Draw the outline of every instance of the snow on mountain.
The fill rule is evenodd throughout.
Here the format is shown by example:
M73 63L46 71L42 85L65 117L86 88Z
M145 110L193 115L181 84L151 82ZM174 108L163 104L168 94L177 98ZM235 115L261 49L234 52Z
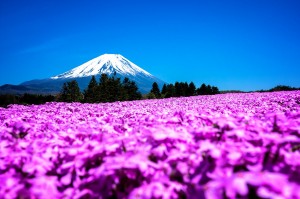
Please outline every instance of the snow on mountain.
M66 72L59 75L44 79L31 80L24 82L19 85L6 85L0 87L0 93L7 93L22 94L26 93L49 94L56 94L60 92L62 87L64 83L69 81L76 80L78 83L79 87L83 92L85 88L86 89L93 75L98 79L99 79L102 73L107 73L110 77L116 73L117 78L121 78L121 81L126 77L135 82L138 87L140 92L144 94L149 93L152 87L153 82L159 83L158 84L161 89L165 82L159 79L152 75L148 72L136 65L121 55L117 54L104 54Z
M150 78L154 77L149 73L143 69L133 63L121 55L119 54L104 54L89 61L73 69L59 75L50 78L52 79L67 78L74 78L85 77L102 74L103 73L110 75L115 73L113 72L115 72L120 75L131 76L142 75Z

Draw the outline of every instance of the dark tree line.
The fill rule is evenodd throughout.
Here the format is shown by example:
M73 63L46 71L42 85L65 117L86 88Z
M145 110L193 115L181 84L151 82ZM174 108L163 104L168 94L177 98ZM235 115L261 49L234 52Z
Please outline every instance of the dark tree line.
M270 92L285 91L291 91L300 90L300 86L299 88L295 87L288 86L284 85L278 85L270 89L266 90L258 90L253 92Z
M155 81L152 86L152 88L150 92L147 96L147 98L162 98L179 97L184 96L186 97L200 95L211 95L218 94L220 93L218 87L213 86L209 85L203 84L198 88L196 88L195 84L192 82L189 83L185 82L175 82L175 84L164 84L161 90L160 92L160 90L157 83Z
M26 105L37 104L37 105L55 101L68 102L79 102L96 103L103 102L126 101L137 100L142 99L142 95L138 90L136 83L126 78L122 81L114 76L110 77L105 74L102 74L98 83L94 75L91 79L87 88L86 88L82 94L76 80L64 83L62 90L59 95L53 96L55 95L26 94L20 95L4 94L0 95L0 107L6 107L10 104L19 104ZM149 99L156 98L167 98L174 97L204 95L211 95L220 93L218 88L214 86L203 84L197 89L193 82L188 83L186 82L175 82L175 84L164 84L161 90L156 82L154 82L151 91L144 97ZM289 91L296 90L300 90L300 88L297 88L283 85L279 85L271 89L256 91L257 92ZM233 92L232 90L227 92Z
M18 95L6 94L0 95L0 106L2 107L6 107L10 104L19 104L26 105L37 104L35 105L43 104L47 102L52 102L56 100L54 95L47 95L29 94L26 93L22 95Z
M115 76L110 77L106 74L102 74L98 83L95 76L92 77L87 88L86 88L82 94L76 81L74 80L70 82L65 83L59 96L59 101L68 102L80 102L93 103L106 102L125 101L138 100L142 98L141 94L138 90L138 88L135 82L128 79L129 78L124 78L123 81Z
M209 84L207 85L203 83L196 91L197 93L197 95L211 95L218 94L220 93L218 87L209 85Z
M289 91L300 90L300 87L298 88L287 86L283 85L280 85L276 86L268 91L271 91L269 92L282 91Z

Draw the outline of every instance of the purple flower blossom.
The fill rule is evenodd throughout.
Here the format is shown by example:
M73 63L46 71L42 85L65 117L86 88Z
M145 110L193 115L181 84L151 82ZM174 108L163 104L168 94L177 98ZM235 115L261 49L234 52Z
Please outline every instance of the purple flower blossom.
M300 91L285 92L237 94L226 94L210 96L198 96L186 98L177 98L96 104L64 103L49 103L37 106L27 106L13 105L6 109L0 108L0 198L148 198L210 198L215 199L224 198L249 198L253 197L270 198L300 198L300 114Z

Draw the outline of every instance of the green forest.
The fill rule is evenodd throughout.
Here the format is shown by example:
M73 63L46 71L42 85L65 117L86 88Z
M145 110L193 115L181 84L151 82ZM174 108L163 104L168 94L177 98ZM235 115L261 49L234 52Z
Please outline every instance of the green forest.
M39 105L48 102L70 102L93 103L100 103L120 101L128 101L146 99L160 99L174 97L185 97L201 95L212 95L221 93L225 93L224 91L220 92L218 87L204 84L204 82L198 89L193 82L188 83L186 82L176 82L173 84L164 84L161 89L155 81L152 85L152 88L148 94L142 95L139 91L139 89L136 83L127 78L121 79L116 77L115 75L111 77L105 74L102 74L97 82L95 76L92 76L87 88L81 93L78 83L75 80L64 83L60 93L56 95L25 94L21 95L4 94L0 95L0 107L6 107L12 104L30 105L33 104ZM280 85L268 90L260 90L255 92L265 92L284 91L299 90L296 88Z

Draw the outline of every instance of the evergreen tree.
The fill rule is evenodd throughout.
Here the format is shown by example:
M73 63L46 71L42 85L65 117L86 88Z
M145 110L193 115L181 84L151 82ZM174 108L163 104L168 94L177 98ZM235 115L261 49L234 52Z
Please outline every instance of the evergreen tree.
M97 101L100 102L106 102L110 101L108 99L109 92L108 87L109 78L107 74L101 74L101 75L98 87L97 86L98 97Z
M206 93L207 88L206 90L206 84L203 83L200 87L200 88L197 89L197 94L200 95L205 95Z
M188 87L189 87L187 82L175 82L175 96L178 97L184 96L188 96Z
M206 90L206 94L209 95L213 94L212 89L213 88L209 85L207 85Z
M129 96L129 100L138 100L142 99L142 94L138 91L138 87L134 81L131 81L130 84L130 89L127 91Z
M175 94L175 88L173 84L168 84L167 87L167 92L165 96L167 98L171 97L175 97L176 92Z
M196 87L194 83L192 82L191 81L188 87L188 96L194 96L196 92Z
M108 81L108 100L109 102L122 101L123 97L123 90L120 78L115 78L115 76L111 77L110 77Z
M72 80L74 81L68 82L69 89L70 87L71 94L71 98L72 102L78 102L82 101L82 99L83 97L78 84L76 80Z
M189 86L187 82L183 82L185 83L182 83L181 90L181 96L190 96L188 94Z
M181 84L179 82L175 82L175 95L176 97L180 97L181 95Z
M113 102L118 101L133 100L137 100L142 98L141 94L138 90L138 88L135 82L130 80L126 77L121 83L121 79L116 77L116 74L113 75L115 76L109 77L105 74L102 74L100 80L98 88L99 96L99 101L102 102Z
M155 81L152 85L152 89L151 89L150 93L153 93L154 94L156 98L160 98L161 96L159 88L157 83Z
M165 96L167 92L167 85L165 83L162 88L161 93L164 97Z
M124 90L124 94L122 94L126 96L124 100L130 100L128 101L134 100L138 100L142 98L142 96L140 92L139 93L138 88L135 82L134 81L130 81L126 76L123 81L122 86Z
M92 77L87 88L84 92L84 102L90 103L94 103L98 101L99 100L98 91L97 93L98 89L98 84L96 80L95 76L92 76Z
M220 93L218 87L212 86L212 94L219 94Z
M125 77L123 80L122 84L123 92L123 100L125 101L130 99L131 97L130 98L131 92L130 94L131 90L131 83L129 79L130 78Z
M82 95L80 91L80 89L76 80L72 80L74 81L67 82L63 84L62 91L61 90L59 101L68 102L80 102L82 99Z
M59 95L59 97L58 101L65 102L69 102L71 101L70 97L70 93L69 89L67 85L67 82L65 82L62 87L62 89Z

